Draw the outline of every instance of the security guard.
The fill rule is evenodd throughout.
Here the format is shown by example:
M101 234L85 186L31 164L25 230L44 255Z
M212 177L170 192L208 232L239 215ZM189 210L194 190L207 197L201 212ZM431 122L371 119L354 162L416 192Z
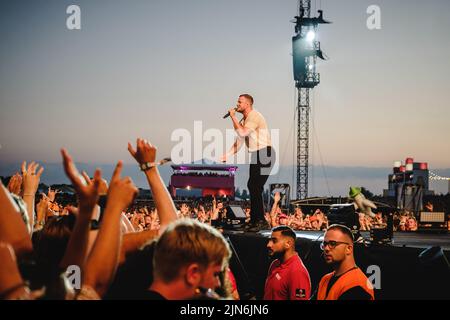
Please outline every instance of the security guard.
M353 236L350 229L345 226L336 224L329 227L326 232L321 247L326 264L332 265L334 272L325 275L320 281L317 293L317 300L374 300L374 291L370 282L366 276L356 265L353 253Z
M267 245L270 257L275 258L269 269L265 285L264 296L263 300L309 300L311 293L311 283L309 273L295 249L295 244L296 234L289 226L279 226L272 229L271 237Z

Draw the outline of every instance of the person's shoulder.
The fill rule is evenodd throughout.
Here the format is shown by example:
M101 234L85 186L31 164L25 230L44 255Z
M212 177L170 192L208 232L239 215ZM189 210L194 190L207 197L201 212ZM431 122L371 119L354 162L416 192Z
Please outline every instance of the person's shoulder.
M279 266L280 266L280 261L277 259L273 260L270 264L269 269L269 271Z
M331 279L333 277L334 273L335 272L331 272L329 273L328 273L323 276L322 277L319 282L319 285L325 281Z
M302 273L308 274L309 276L309 273L300 256L296 255L296 256L293 261L293 265L295 270L300 271Z
M264 118L261 112L256 109L252 109L252 110L249 114L249 116L251 116L255 118Z
M254 117L255 121L262 123L266 123L266 120L264 116L260 111L253 109Z
M366 278L367 280L367 275L358 267L357 267L353 270L352 271L353 273L358 275L360 278L365 280Z
M350 288L340 295L339 300L371 300L371 295L365 290L360 286L357 286Z
M144 300L167 300L166 298L159 293L155 291L151 290L146 290L148 291L143 292L141 298Z

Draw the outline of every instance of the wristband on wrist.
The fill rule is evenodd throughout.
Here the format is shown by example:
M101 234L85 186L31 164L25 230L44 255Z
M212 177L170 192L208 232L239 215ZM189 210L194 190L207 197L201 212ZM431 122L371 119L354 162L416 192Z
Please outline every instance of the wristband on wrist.
M166 163L172 160L169 158L164 158L164 159L158 162L145 162L140 164L139 167L141 171L145 171L149 170L154 167L165 164Z

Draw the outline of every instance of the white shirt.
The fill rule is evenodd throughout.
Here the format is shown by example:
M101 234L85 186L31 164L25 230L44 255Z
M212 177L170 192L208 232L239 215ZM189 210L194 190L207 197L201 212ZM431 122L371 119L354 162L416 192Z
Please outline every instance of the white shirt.
M271 139L269 130L265 119L260 112L259 112L254 109L246 116L248 117L244 120L243 118L243 126L251 130L251 133L245 137L245 143L249 151L250 152L254 152L269 146L271 146Z

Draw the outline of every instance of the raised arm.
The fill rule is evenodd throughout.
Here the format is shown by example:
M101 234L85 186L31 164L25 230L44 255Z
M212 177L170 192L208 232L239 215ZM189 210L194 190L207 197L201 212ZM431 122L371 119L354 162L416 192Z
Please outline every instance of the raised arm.
M233 108L229 110L231 121L232 119L234 129L239 136L240 137L245 137L249 135L252 131L252 129L244 126L242 125L235 115L236 111L235 108Z
M20 214L19 209L9 193L2 183L0 181L0 242L4 242L10 244L13 248L17 256L21 257L32 252L32 244L30 236Z
M0 242L0 300L19 299L32 299L30 292L28 288L22 278L18 268L14 251L12 247L8 243Z
M26 166L25 160L22 164L22 185L23 199L27 206L27 210L29 218L30 230L33 230L34 223L35 209L35 195L37 191L39 184L41 175L44 169L42 167L38 170L39 165L37 163L33 162Z
M21 192L22 188L22 176L18 173L15 173L10 179L7 188L10 192L15 194L19 196L23 193Z
M159 232L162 233L169 224L177 219L176 208L168 191L162 180L157 167L154 166L144 172L146 176L156 205L160 220L160 227ZM138 138L137 141L136 151L130 143L128 143L128 150L133 157L138 163L140 165L144 163L155 163L157 148L149 143L148 141Z
M278 192L276 192L274 196L274 202L272 206L270 214L271 220L271 227L275 227L276 225L276 221L278 204L281 199L280 193Z
M158 230L146 230L139 232L133 232L123 235L122 243L120 253L119 261L119 265L125 262L127 255L131 252L137 251L140 248L145 244L151 240L157 238L159 234Z
M61 260L60 267L64 269L71 265L76 265L83 269L86 259L89 236L91 218L99 197L99 188L101 177L101 173L98 168L95 172L93 181L88 179L83 183L82 179L72 159L66 150L62 148L61 152L63 159L63 165L66 174L76 191L79 203L79 207L75 225L69 240L63 259Z
M138 192L138 190L132 181L130 177L121 178L122 162L119 162L115 169L109 186L107 202L99 232L91 252L87 260L84 272L83 285L87 285L95 290L99 296L103 296L107 290L115 274L117 268L122 235L121 237L120 223L122 211L126 209L133 201Z

